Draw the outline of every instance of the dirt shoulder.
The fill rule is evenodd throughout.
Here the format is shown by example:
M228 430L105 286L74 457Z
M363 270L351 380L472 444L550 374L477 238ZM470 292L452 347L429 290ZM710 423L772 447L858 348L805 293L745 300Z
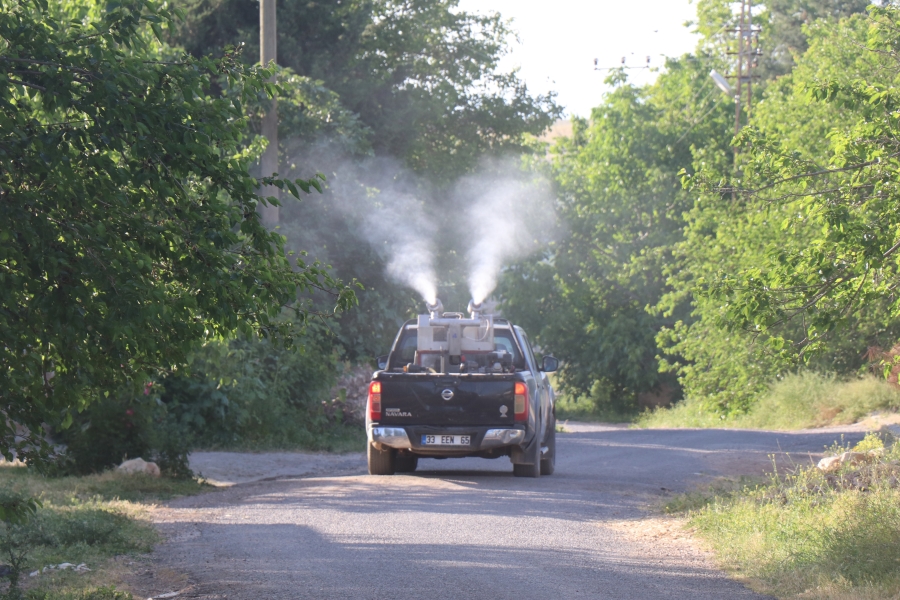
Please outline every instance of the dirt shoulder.
M366 471L366 458L363 452L340 454L301 452L279 452L257 453L225 452L193 452L190 457L190 467L196 474L215 486L224 487L274 479L359 474Z

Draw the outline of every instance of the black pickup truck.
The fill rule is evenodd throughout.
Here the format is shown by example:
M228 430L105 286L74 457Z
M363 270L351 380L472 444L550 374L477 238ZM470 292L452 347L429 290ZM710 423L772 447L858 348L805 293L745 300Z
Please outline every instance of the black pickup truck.
M490 459L509 455L515 476L534 477L552 474L555 466L555 397L546 374L558 369L557 359L546 355L538 365L525 331L504 319L480 315L480 306L470 304L471 318L465 318L459 313L444 313L439 301L428 307L431 312L403 325L388 356L379 358L379 368L370 384L366 417L369 474L382 475L415 471L419 457L446 458L476 456Z

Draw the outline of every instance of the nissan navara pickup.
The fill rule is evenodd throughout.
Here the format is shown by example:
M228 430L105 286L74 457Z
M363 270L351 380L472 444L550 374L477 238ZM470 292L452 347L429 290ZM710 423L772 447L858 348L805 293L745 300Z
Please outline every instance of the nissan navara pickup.
M379 358L379 368L369 385L366 418L368 470L372 475L389 475L416 471L419 458L509 457L516 477L537 477L554 473L556 454L555 437L556 429L554 393L546 374L558 369L558 359L546 355L538 364L525 331L505 319L483 314L480 305L470 301L468 319L463 314L444 312L440 301L427 305L429 312L407 322L401 327L388 356Z

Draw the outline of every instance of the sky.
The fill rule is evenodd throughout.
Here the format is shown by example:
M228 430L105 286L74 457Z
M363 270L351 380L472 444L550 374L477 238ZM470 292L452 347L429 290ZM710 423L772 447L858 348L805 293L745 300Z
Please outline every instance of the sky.
M663 56L677 56L694 50L697 38L683 23L694 18L696 7L687 0L644 0L640 3L617 0L460 0L459 7L468 12L499 12L504 18L513 18L512 29L518 32L520 43L513 43L510 54L500 63L503 70L519 67L522 78L533 93L557 92L559 103L566 108L566 116L589 116L591 108L599 104L606 87L603 82L609 71L594 71L594 58L598 59L598 67L618 67L625 56L627 67L643 67L649 54L651 67L663 67ZM638 84L651 82L659 74L651 69L633 69L628 71L630 80Z

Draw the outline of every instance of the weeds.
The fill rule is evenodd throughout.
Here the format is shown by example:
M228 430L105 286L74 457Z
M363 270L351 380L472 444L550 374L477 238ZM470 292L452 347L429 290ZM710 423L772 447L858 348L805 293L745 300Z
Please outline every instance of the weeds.
M19 582L26 566L29 547L31 543L27 530L33 518L42 505L37 499L11 489L0 489L0 521L2 528L2 535L0 535L0 552L8 562L9 591L4 595L11 600L17 600L22 597Z
M761 591L783 597L823 598L840 597L849 598L894 597L900 590L900 443L886 450L879 439L871 434L853 451L868 452L868 463L852 465L848 463L835 473L824 473L816 468L800 468L783 478L773 474L766 483L753 485L727 484L723 490L712 489L682 496L672 501L666 508L673 512L687 512L693 527L710 543L725 566L743 575Z
M28 600L133 600L133 596L130 593L118 590L111 586L95 588L73 592L36 591L28 594Z
M751 478L743 476L737 480L725 478L718 479L689 492L679 494L669 499L663 506L663 511L668 514L683 514L699 510L706 507L714 500L726 500L736 497L746 489L759 485L758 478Z
M770 386L769 390L743 415L719 415L706 411L702 403L689 398L668 409L660 409L642 414L636 422L643 427L696 427L700 428L719 427L752 428L785 430L854 423L876 410L900 410L900 392L883 380L870 376L843 381L835 377L808 372L788 376Z
M107 587L96 587L104 578L104 565L112 556L147 553L158 539L156 531L145 518L147 508L145 503L198 492L211 488L193 480L178 480L112 472L82 477L45 478L23 467L0 467L0 507L19 506L31 499L37 499L27 519L9 520L1 513L0 551L11 570L9 588L0 598L36 600L130 600L132 595ZM42 573L43 567L66 562L76 564L85 563L92 571L78 573L67 571Z

